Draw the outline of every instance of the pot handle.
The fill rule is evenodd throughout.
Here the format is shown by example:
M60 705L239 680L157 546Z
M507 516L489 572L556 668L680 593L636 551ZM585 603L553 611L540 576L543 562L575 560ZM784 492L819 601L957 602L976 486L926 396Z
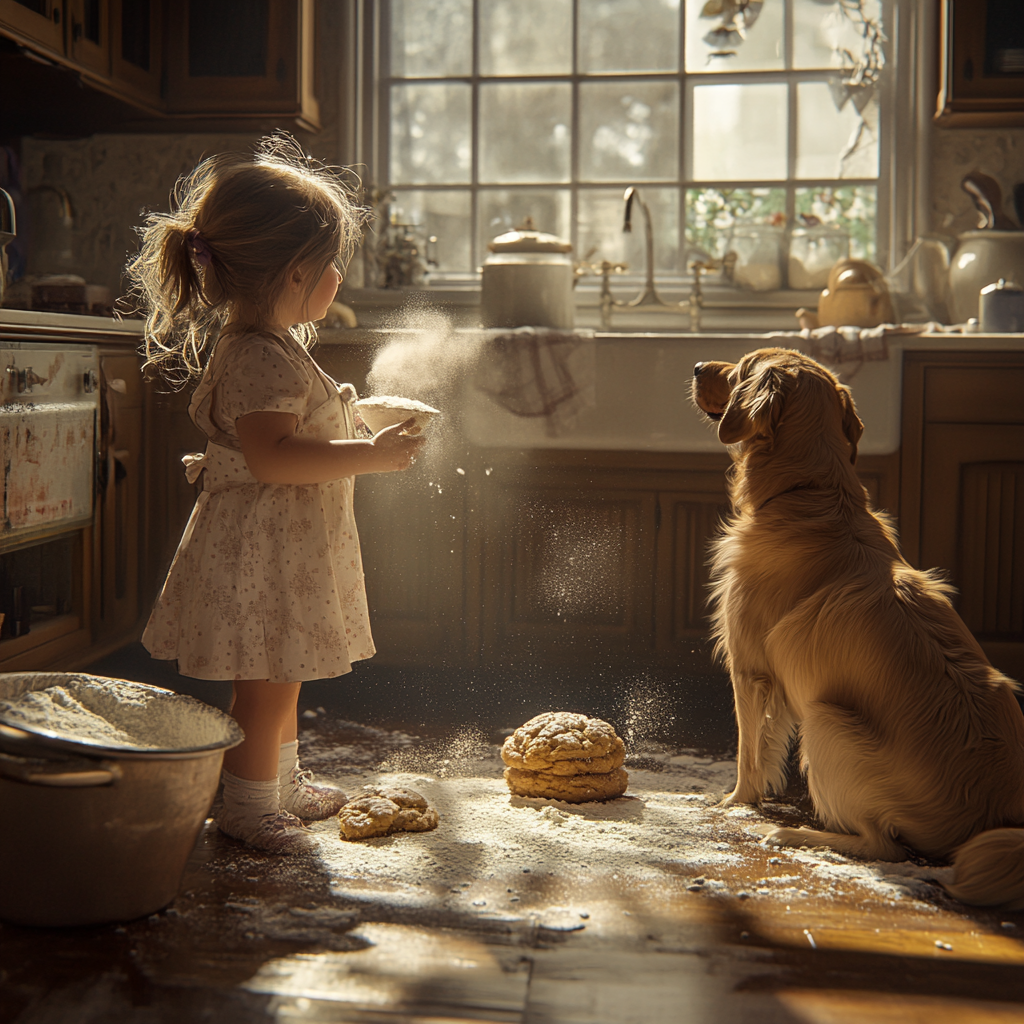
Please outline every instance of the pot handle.
M0 751L0 778L6 778L24 783L54 787L71 788L92 787L111 784L121 778L121 770L116 763L75 758L50 759L19 756Z

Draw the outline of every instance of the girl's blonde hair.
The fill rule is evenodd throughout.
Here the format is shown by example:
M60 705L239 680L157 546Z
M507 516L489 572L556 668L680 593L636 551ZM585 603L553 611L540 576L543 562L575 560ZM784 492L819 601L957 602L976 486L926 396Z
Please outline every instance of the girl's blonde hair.
M141 230L141 250L127 268L133 294L147 314L144 345L145 365L156 369L170 382L180 387L201 374L211 344L230 313L242 328L265 329L291 273L298 268L308 275L307 298L332 262L342 271L352 254L363 222L363 211L353 203L350 189L332 169L306 156L295 139L281 132L260 141L251 159L229 154L209 157L177 182L171 197L171 213L149 213ZM291 328L298 340L308 347L316 338L312 323Z

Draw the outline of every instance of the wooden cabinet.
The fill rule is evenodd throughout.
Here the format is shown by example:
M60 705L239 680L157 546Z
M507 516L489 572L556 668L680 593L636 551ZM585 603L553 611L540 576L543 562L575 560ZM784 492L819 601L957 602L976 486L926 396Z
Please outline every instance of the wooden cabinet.
M0 0L0 34L57 64L74 70L85 83L131 106L107 116L164 129L186 125L240 120L251 126L268 127L286 118L311 131L319 128L319 110L315 92L315 0ZM26 104L61 105L62 88L69 107L77 106L76 98L67 96L67 76L52 75L39 82L39 69L25 69L25 59L4 54L6 60L22 60L11 80L34 81L33 90L18 99L20 105L0 108L21 123ZM41 128L64 125L58 111L39 110Z
M103 76L111 75L110 0L65 0L65 34L67 55L74 64Z
M957 608L995 665L1015 678L1024 678L1024 352L929 353L911 352L905 355L904 376L902 527L904 551L910 561L922 569L941 568L958 590Z
M65 57L64 32L64 0L0 0L0 26L5 34L25 45L51 56L61 58Z
M258 117L270 114L294 116L304 127L319 127L319 112L313 89L314 59L314 0L188 0L175 6L167 24L167 108L171 113Z
M110 0L0 0L0 25L4 32L23 44L61 61L104 77L110 76Z
M480 663L589 664L593 659L634 660L652 652L657 492L632 485L613 464L599 471L579 466L580 456L563 460L553 453L543 453L545 458L526 471L514 464L499 464L478 484L479 530L483 539L482 578L482 620L476 656Z
M100 406L98 427L96 496L97 526L94 531L93 576L93 642L108 644L134 639L140 611L140 587L144 466L143 394L139 356L122 348L100 348Z
M161 99L163 60L162 34L163 6L158 0L110 0L110 31L111 77L119 92L130 100L141 101L148 106L159 104Z

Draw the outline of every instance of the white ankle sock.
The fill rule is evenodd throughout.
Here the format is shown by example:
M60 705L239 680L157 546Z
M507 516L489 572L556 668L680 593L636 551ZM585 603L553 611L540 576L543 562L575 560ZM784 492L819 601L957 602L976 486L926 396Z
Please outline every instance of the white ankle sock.
M279 797L280 785L277 778L265 781L248 780L237 777L222 769L224 816L238 824L245 823L254 825L263 816L276 814L280 809Z
M292 773L298 764L298 741L294 740L287 743L282 743L280 747L278 778L282 786L290 784Z

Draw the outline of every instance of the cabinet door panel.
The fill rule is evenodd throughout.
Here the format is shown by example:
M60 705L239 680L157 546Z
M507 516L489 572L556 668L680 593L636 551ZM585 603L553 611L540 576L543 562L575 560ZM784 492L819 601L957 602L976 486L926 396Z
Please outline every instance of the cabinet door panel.
M1005 642L1024 642L1024 501L1024 427L959 424L930 424L925 433L922 483L921 544L921 567L939 567L949 572L960 593L958 604L967 626L982 639ZM940 501L929 501L929 496L946 496Z
M658 542L657 611L657 648L662 653L692 653L695 643L709 636L708 596L710 545L729 509L724 495L683 492L667 492L659 495L660 508Z
M100 641L131 632L140 617L140 562L143 454L143 415L138 356L133 355L101 354L102 402L100 421L100 478L98 492L99 527L96 532L95 583L95 639Z
M108 0L69 0L66 6L68 55L76 64L107 78L110 73L110 33Z
M154 0L111 0L111 68L118 87L128 93L150 102L159 100L161 75L163 66L160 42L162 31L162 5Z
M596 488L527 488L498 489L489 495L484 597L489 609L484 633L485 655L510 660L544 659L557 662L599 660L616 661L652 648L655 494Z
M315 15L313 0L190 0L181 4L168 24L167 104L174 113L259 115L295 115L315 126L320 116L311 90Z
M64 55L63 0L0 0L0 22L9 34L28 44L37 45L59 56Z
M355 505L369 607L371 630L378 651L375 662L390 664L439 663L462 653L462 569L464 557L464 526L462 489L434 489L425 477L425 465L404 473L374 474L357 477Z

